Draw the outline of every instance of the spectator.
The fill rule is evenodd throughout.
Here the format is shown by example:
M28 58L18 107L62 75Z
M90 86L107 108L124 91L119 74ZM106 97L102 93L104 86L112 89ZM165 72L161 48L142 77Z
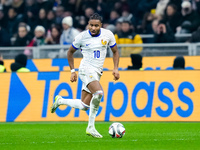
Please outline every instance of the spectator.
M185 60L183 56L177 56L174 60L173 65L173 69L177 69L177 70L181 69L185 69Z
M63 15L64 11L64 7L62 6L57 6L56 13L55 23L61 25L62 23Z
M119 15L117 11L116 10L112 10L110 14L110 18L109 21L110 19L109 24L111 24L115 25L116 24L119 17Z
M30 41L31 43L32 38L30 34L29 35L29 30L27 25L25 24L21 24L23 25L19 25L18 29L18 33L15 43L14 41L14 46L25 46L29 45Z
M196 10L200 16L200 0L194 0L195 2Z
M180 34L185 33L191 33L195 31L196 29L197 31L197 29L200 24L200 17L197 12L192 10L192 7L190 2L188 1L183 1L181 5L182 6L182 10L181 12L183 17L182 20L181 24L178 28L177 34L178 33Z
M176 5L178 12L181 12L181 3L185 0L170 0L169 3L172 4Z
M22 18L20 17L18 17L18 15L14 8L10 8L8 11L8 19L7 26L6 28L9 33L10 38L11 37L15 36L16 38L17 33L18 25Z
M2 7L3 10L5 15L8 14L8 11L11 6L11 5L13 1L14 0L1 0L0 6ZM1 5L2 5L3 6L1 6Z
M68 16L73 16L73 13L70 11L64 11L63 16L62 14L63 18L64 18Z
M0 53L0 73L6 72L6 68L5 68L3 60L3 57Z
M4 28L5 29L7 25L7 20L3 10L0 10L0 26Z
M28 47L36 46L45 45L45 28L42 26L36 26L35 30L34 31L34 37L29 44L29 45L26 46ZM30 58L32 58L32 53L31 49L27 48L24 50L24 54L26 55Z
M31 33L34 33L34 30L37 24L37 15L35 14L38 14L38 9L35 7L37 7L34 0L27 0L26 3L26 9L25 18L24 16L25 20L24 21L29 25L31 29Z
M85 16L77 16L75 19L76 25L77 23L76 29L80 31L80 32L84 30L86 29L84 28L88 25L87 24Z
M1 24L0 26L0 44L1 48L3 46L11 46L10 36L9 35L7 31L1 27Z
M134 16L127 10L123 10L122 12L122 16L117 20L122 22L124 20L131 22L133 24L134 23L133 19L134 21Z
M142 34L153 34L154 33L152 27L152 22L155 18L154 14L150 13L152 12L147 12L146 14L145 12L144 18L143 18L141 26L137 26L140 28L137 28L137 32L141 33Z
M140 0L140 1L137 7L137 13L135 14L136 20L136 24L134 25L138 25L142 23L141 22L145 13L148 12L152 11L151 10L151 9L155 9L157 4L159 0Z
M170 0L159 0L159 2L157 4L155 14L160 20L164 15L164 14L166 7Z
M192 35L188 41L188 42L195 43L200 42L200 27L196 30L198 31L193 32Z
M138 11L138 6L141 0L131 0L133 1L129 1L130 9L130 11L135 17ZM132 9L133 8L135 9Z
M37 5L38 10L43 9L41 8L45 9L46 12L48 12L48 11L53 9L53 1L49 0L35 0L37 1L36 5Z
M50 10L47 14L47 30L51 29L52 25L55 24L55 12L52 10Z
M165 13L163 17L163 23L164 21L166 25L167 23L175 34L176 33L176 29L179 25L180 27L181 22L181 18L182 18L181 14L177 11L177 9L176 5L172 4L168 4L166 8Z
M143 43L142 39L139 35L135 33L134 28L131 28L131 23L128 21L123 21L122 24L122 29L121 27L122 31L118 34L115 34L116 42L118 44L141 44ZM131 53L139 53L143 50L142 49L141 47L134 47L136 48L129 47L125 47L121 49L121 54L122 56L126 56L130 54Z
M96 9L97 13L101 15L102 16L104 21L109 19L108 15L109 17L109 10L106 4L103 0L98 0L98 3Z
M94 9L92 7L88 7L86 8L84 14L85 12L86 22L88 22L90 17L94 12Z
M91 8L89 9L92 10L94 13L95 8L96 9L98 1L97 3L97 0L85 0L81 2L81 8L84 12L87 8ZM91 15L91 13L88 17L85 13L85 16L89 18Z
M61 45L65 45L72 44L73 41L76 35L78 35L80 33L77 29L73 28L73 21L71 16L67 16L69 17L66 17L62 20L63 32L60 39L60 43Z
M152 24L153 20L157 17L153 14L154 13L148 12L147 13L146 12L142 21L142 24L138 26L137 27L137 33L144 34L154 34L153 27L152 29ZM144 38L143 41L145 43L153 43L154 41L154 39L152 38Z
M115 1L112 9L117 12L117 15L118 13L120 17L122 10L122 3L119 1Z
M156 31L157 33L157 28L159 23L159 19L154 19L152 22L152 28L155 34Z
M11 38L17 36L18 26L19 22L23 21L27 23L31 27L32 35L36 26L37 25L42 25L46 30L51 29L51 25L55 23L62 25L63 16L75 16L76 21L73 22L73 27L78 29L80 31L84 30L87 23L88 19L93 12L96 11L103 15L105 22L111 24L116 25L116 32L120 32L118 30L120 26L119 19L124 20L124 18L130 21L136 27L135 32L139 34L151 34L151 21L152 17L150 11L155 8L155 2L157 1L157 8L162 8L158 5L162 3L163 8L162 11L162 21L165 25L170 27L174 33L178 28L177 33L192 33L197 30L197 29L200 24L200 18L197 12L200 10L200 0L134 0L135 1L128 0L117 0L119 1L110 0L109 2L104 0L86 0L82 1L76 0L68 0L70 1L62 0L48 0L2 0L0 6L0 23L2 27L8 31ZM57 3L56 6L56 14L54 14L53 8L53 4ZM151 18L151 19L144 22L140 18ZM49 10L47 17L44 11ZM181 12L180 7L182 10L183 19L181 19ZM143 15L148 11L149 16ZM76 10L81 7L85 9ZM138 31L138 24L141 28ZM21 14L25 14L23 19ZM159 12L156 8L156 13L160 13ZM164 8L167 8L165 13ZM181 24L178 24L180 20ZM37 17L40 16L40 19ZM76 16L77 14L80 16ZM79 5L84 4L81 6Z
M110 24L105 27L105 28L109 30L114 34L116 33L116 27L114 25Z
M65 10L68 11L73 12L71 13L75 14L77 10L76 7L76 0L67 0L69 1L63 0L62 2L62 6L64 6Z
M34 0L26 0L26 12L28 8L28 10L30 10L34 11L34 14L38 14L38 9L36 3L36 1Z
M27 60L27 56L23 54L20 54L15 57L15 62L11 64L11 66L10 67L12 72L30 72L30 71L27 67L26 69Z
M132 66L128 66L127 70L143 70L142 65L142 56L139 54L131 54L130 56L131 58Z
M48 30L47 36L45 40L45 43L48 44L59 44L60 42L61 30L59 26L55 25L53 26L52 26L51 30Z
M129 0L120 0L122 13L124 11L128 11L129 12L130 11L130 7L128 1Z
M122 21L117 21L115 25L116 29L115 30L116 34L119 34L121 31Z
M152 23L152 27L154 31L154 43L168 43L175 42L175 37L173 32L169 26L164 24L164 23L157 21L159 20L154 20Z
M25 4L24 0L13 0L12 5L13 8L15 8L17 14L21 14L21 15L25 14Z
M55 0L53 6L53 11L55 11L56 10L58 6L62 5L62 0ZM65 1L64 0L64 2L65 2Z
M35 33L34 31L35 36L32 40L28 46L38 46L46 44L45 43L45 28L42 26L37 26L35 29Z
M37 21L37 25L40 25L44 27L46 31L47 29L48 31L48 26L47 22L48 24L46 16L46 10L43 8L41 8L39 12L39 17Z

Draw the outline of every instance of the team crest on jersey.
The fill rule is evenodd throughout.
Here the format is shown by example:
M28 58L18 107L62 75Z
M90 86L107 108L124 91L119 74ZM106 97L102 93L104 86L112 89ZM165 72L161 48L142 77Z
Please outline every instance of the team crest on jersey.
M104 45L104 47L107 43L107 41L103 41L103 38L101 41L102 45Z

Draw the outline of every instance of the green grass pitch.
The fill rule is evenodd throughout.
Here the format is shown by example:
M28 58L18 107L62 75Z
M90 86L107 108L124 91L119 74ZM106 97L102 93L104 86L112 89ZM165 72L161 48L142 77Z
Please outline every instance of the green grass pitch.
M101 139L96 139L92 137L85 134L85 131L87 126L87 122L21 122L15 123L0 123L0 149L5 150L29 150L33 149L42 150L49 150L53 149L60 150L100 150L135 150L133 149L142 150L146 149L151 150L175 150L173 149L180 150L193 150L200 149L200 123L196 122L187 123L185 122L121 122L126 129L126 133L124 137L119 139L111 138L108 133L108 128L112 122L96 122L96 128L104 137Z

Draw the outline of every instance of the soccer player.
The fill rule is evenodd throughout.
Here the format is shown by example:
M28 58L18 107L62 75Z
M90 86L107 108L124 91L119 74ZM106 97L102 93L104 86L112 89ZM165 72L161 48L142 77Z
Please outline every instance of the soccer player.
M50 109L53 114L57 108L61 105L67 105L71 107L80 109L85 111L90 108L88 126L86 130L86 134L96 138L100 138L104 137L95 129L95 120L101 99L103 95L103 91L99 81L102 74L103 68L103 64L106 56L107 50L107 46L111 46L110 47L113 53L113 57L114 67L113 72L114 80L118 80L120 77L118 70L119 54L115 39L113 33L109 30L102 28L102 18L95 12L90 18L88 24L89 29L82 32L74 38L75 39L69 49L67 55L68 60L71 71L71 75L70 82L77 82L77 75L74 68L74 59L73 55L76 50L81 49L83 55L83 59L81 61L79 68L79 76L83 83L82 88L82 92L81 99L65 99L58 95L55 97L55 101Z

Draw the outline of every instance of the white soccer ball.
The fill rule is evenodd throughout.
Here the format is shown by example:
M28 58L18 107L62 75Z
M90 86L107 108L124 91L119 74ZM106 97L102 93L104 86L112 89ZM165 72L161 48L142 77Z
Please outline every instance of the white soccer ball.
M116 123L112 123L109 128L109 135L113 138L122 138L125 134L125 127L120 123L118 122L114 122Z

